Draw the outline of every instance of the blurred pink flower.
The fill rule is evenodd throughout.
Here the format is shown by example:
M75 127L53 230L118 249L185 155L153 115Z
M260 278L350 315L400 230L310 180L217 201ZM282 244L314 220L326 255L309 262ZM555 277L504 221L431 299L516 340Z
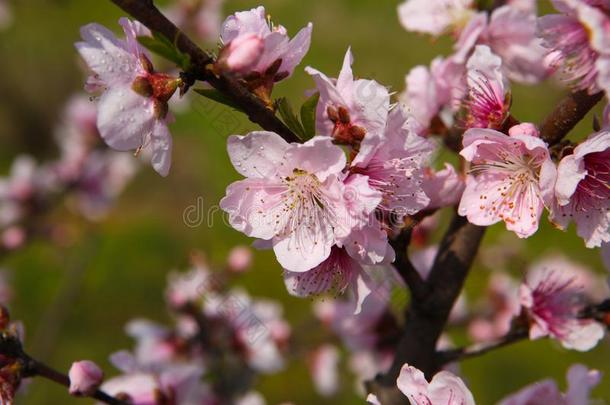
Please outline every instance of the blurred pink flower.
M409 31L421 32L438 36L442 34L459 32L475 12L474 8L475 4L475 0L405 0L398 8L399 19L402 25Z
M556 204L553 205L551 220L562 229L566 229L571 221L575 221L578 235L584 239L587 247L598 247L604 242L610 242L610 130L603 130L591 135L588 139L576 146L572 154L566 156L560 161L557 171L557 181L555 187Z
M442 371L436 374L429 383L425 378L423 372L405 363L401 369L400 374L397 380L397 385L400 391L414 404L473 405L475 404L472 394L460 378L447 371Z
M200 39L208 42L212 42L217 40L220 33L220 28L222 20L222 7L224 0L179 0L174 2L164 11L168 18L184 31L194 31Z
M593 348L604 335L606 331L602 325L591 319L583 319L578 316L585 305L583 284L573 272L568 267L555 264L552 268L543 262L528 271L525 281L519 288L520 301L530 320L530 340L548 336L558 340L566 348L581 351L587 351Z
M566 81L576 90L586 90L591 94L603 89L608 91L610 87L610 18L606 11L597 1L558 0L553 3L562 14L551 14L540 17L538 21L539 34L543 39L543 44L548 50L551 60L551 64L561 70L562 78Z
M584 365L576 364L570 367L567 373L568 389L566 394L560 392L555 381L548 379L532 384L509 396L500 401L498 405L520 405L543 404L566 405L582 405L590 403L590 393L591 389L598 385L601 379L601 373L596 370L588 370Z
M502 68L505 74L512 80L523 83L536 83L547 77L550 71L545 59L546 49L542 46L542 42L536 35L536 9L535 4L530 4L528 8L513 2L494 9L490 16L485 12L480 12L472 17L462 32L454 47L456 52L453 57L459 64L467 61L476 44L489 46L492 52L502 58Z
M143 35L145 30L141 24L122 18L120 22L126 35L125 41L117 39L114 34L99 24L90 24L81 28L81 35L84 41L76 43L77 49L94 74L88 83L95 83L94 88L103 92L98 104L97 126L102 137L110 147L122 151L147 148L152 150L151 162L154 169L164 177L168 174L171 163L172 138L167 127L168 117L168 101L179 85L179 80L164 74L154 72L149 59L137 40L137 36Z
M429 68L425 66L417 66L411 69L405 78L406 89L400 96L400 100L422 128L419 133L426 134L435 117L439 118L446 127L453 125L452 116L459 105L457 101L462 99L465 94L464 78L465 74L465 67L463 63L458 63L452 58L437 57L432 62Z
M317 348L311 353L309 359L309 370L317 393L324 397L330 397L336 394L339 388L339 375L338 371L339 355L339 350L334 346L330 344L326 344Z
M227 258L227 265L229 270L237 273L241 273L246 271L252 266L253 256L252 250L246 246L237 246L232 248Z
M372 138L380 139L386 126L390 104L390 96L388 90L374 80L354 79L351 67L354 58L349 48L345 55L342 68L337 79L331 79L319 71L310 67L306 67L306 72L312 76L316 83L320 96L317 106L316 123L316 130L319 135L332 136L336 142L353 146L358 145L364 139L368 139L370 143L363 144L358 152L366 155L370 153L369 149L376 144Z
M464 136L464 149L460 152L461 156L471 163L470 173L466 181L466 187L458 209L459 214L467 217L470 222L476 225L487 226L504 220L508 230L514 231L521 238L529 237L537 231L540 217L545 206L551 202L556 175L556 168L552 161L546 144L537 135L537 131L532 124L522 124L510 128L509 136L490 129L468 129Z
M101 384L103 380L103 372L97 364L87 360L74 362L71 367L69 373L70 386L69 391L71 395L83 395L88 396L93 394Z
M468 323L468 332L472 339L478 342L489 341L503 336L510 331L512 319L518 315L520 310L519 293L519 286L511 277L504 273L498 272L493 272L490 277L484 298L480 303L479 308L482 310Z

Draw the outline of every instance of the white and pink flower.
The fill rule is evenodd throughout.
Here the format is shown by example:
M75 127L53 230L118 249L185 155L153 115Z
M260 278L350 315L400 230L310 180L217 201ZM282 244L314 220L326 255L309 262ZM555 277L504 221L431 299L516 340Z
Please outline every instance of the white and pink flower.
M179 85L180 80L165 74L155 72L148 57L137 41L137 37L145 34L144 26L123 17L120 21L126 36L125 40L120 40L109 30L98 24L90 24L81 28L82 42L75 43L77 49L94 74L88 79L88 90L102 92L98 104L97 127L102 137L111 148L123 151L132 150L150 149L152 153L151 162L154 169L163 176L168 174L171 162L172 139L167 126L169 120L167 103Z
M274 83L289 77L308 51L310 46L312 27L311 22L297 33L294 38L289 39L286 28L280 25L274 26L268 19L264 7L260 6L257 8L236 13L227 18L222 24L220 38L224 46L220 53L220 69L226 69L242 76L250 90L268 104L271 104L271 94Z
M227 194L219 204L229 215L229 221L233 227L249 236L265 240L270 240L279 262L286 270L294 272L305 272L319 265L330 256L332 246L342 241L352 230L365 224L380 199L369 186L367 182L352 182L359 187L346 194L346 186L343 182L346 159L343 151L332 143L331 138L318 136L303 144L289 144L275 133L258 131L244 136L231 136L228 141L228 150L233 165L246 179L234 183L228 187ZM350 210L350 200L354 195L372 201L362 204L361 210Z
M540 218L545 207L551 203L556 176L556 168L550 157L547 145L539 138L537 129L532 124L521 124L511 128L508 136L492 129L469 129L464 135L464 148L460 153L471 165L464 192L458 210L459 214L467 217L470 222L476 225L487 226L503 220L508 228L522 238L528 237L537 231Z
M556 224L562 229L566 229L571 221L575 222L578 235L585 240L587 247L599 247L602 243L610 241L610 131L603 130L591 135L588 139L576 146L573 153L562 158L557 169L557 181L555 186L556 204L554 204L551 219Z
M510 106L510 91L508 81L504 76L502 70L502 61L500 57L493 53L487 45L477 45L472 55L468 60L466 80L467 93L462 102L462 119L461 126L465 128L485 128L500 129L508 115L508 110Z
M430 382L427 381L422 371L405 363L401 369L397 382L398 389L414 404L473 405L475 404L472 394L461 379L450 372L446 371L442 371L436 374Z
M369 139L381 137L385 129L390 107L390 96L388 90L374 80L354 79L352 68L353 58L350 48L345 55L342 68L337 79L332 79L315 69L307 66L306 71L314 78L320 97L317 107L316 122L316 130L319 135L332 136L336 142L353 146L359 144L365 137ZM358 150L366 154L369 146L363 144Z

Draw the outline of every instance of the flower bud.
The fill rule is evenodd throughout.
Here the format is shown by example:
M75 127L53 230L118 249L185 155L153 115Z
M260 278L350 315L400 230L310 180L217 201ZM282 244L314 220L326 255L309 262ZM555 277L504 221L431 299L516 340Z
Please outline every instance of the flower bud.
M238 73L245 73L257 63L263 52L264 48L264 42L260 37L253 33L241 36L239 36L225 46L220 53L218 63L222 68Z
M72 364L69 373L70 384L69 391L71 395L90 395L94 393L101 384L103 380L103 372L93 361L83 360Z
M227 259L227 263L229 270L234 272L239 273L247 271L250 267L252 263L252 254L251 250L247 247L243 246L237 246L230 251Z

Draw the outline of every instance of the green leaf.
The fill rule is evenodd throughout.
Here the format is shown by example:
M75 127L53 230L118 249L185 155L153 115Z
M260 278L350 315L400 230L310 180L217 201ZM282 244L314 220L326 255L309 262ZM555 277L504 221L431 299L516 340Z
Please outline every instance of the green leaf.
M190 66L190 56L179 51L175 45L171 41L161 34L154 32L153 37L145 36L136 37L141 44L152 52L173 62L184 70L188 70Z
M304 136L305 140L312 138L315 134L316 110L320 95L319 92L317 92L307 99L301 107L300 112L302 126L304 130Z
M239 111L242 109L232 100L222 93L215 89L192 89L197 93L207 98L219 103L230 107Z
M305 137L306 135L305 131L301 123L298 118L295 114L288 100L284 97L283 97L276 100L278 110L282 119L287 126L296 134L301 137Z

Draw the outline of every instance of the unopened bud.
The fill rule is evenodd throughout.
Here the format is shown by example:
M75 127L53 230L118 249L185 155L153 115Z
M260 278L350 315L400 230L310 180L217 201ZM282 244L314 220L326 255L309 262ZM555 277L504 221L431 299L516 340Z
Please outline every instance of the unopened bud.
M83 360L72 364L69 373L70 384L69 391L71 395L83 395L88 396L93 394L101 384L103 380L103 372L93 361Z
M228 256L227 261L228 268L232 271L238 273L244 272L248 270L252 263L252 251L248 247L242 246L237 246L231 250Z
M218 61L220 67L236 73L247 73L259 61L264 49L264 42L260 37L252 33L239 36L228 44L221 50Z

